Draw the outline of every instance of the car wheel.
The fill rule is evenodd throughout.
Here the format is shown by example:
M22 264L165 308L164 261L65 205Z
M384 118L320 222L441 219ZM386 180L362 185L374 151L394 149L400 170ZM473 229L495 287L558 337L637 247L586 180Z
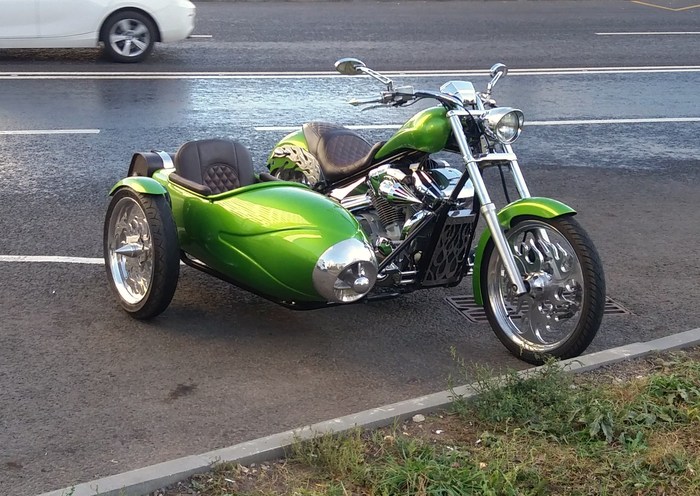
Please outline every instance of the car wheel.
M103 26L100 38L103 42L107 56L117 62L128 63L139 62L146 58L152 50L157 36L156 28L152 20L139 12L131 11L120 11L109 17Z

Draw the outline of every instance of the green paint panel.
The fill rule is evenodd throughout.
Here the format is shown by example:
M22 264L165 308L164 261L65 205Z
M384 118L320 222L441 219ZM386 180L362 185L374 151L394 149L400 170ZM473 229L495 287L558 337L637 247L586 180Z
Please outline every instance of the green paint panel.
M575 210L561 202L549 198L533 197L515 201L503 208L498 214L499 222L503 229L509 229L514 219L518 217L525 216L537 217L550 219L565 215L576 214ZM475 256L472 280L473 291L475 302L480 305L483 305L483 297L481 289L480 278L481 264L486 246L492 236L487 228L483 233L479 241Z
M154 176L165 183L170 195L172 209L178 229L178 238L182 249L211 267L244 285L254 287L262 293L287 301L324 301L313 288L312 273L319 256L334 244L349 238L365 239L355 218L335 202L298 184L285 182L270 182L260 183L211 197L203 197L167 181L167 174L159 172Z
M109 194L111 196L119 189L123 187L128 187L139 193L158 195L162 195L167 193L166 189L157 181L149 177L131 176L119 181L111 190Z
M403 125L385 144L376 154L376 159L382 159L398 151L408 149L416 150L428 153L436 153L444 148L451 133L451 127L444 106L428 108L416 114Z

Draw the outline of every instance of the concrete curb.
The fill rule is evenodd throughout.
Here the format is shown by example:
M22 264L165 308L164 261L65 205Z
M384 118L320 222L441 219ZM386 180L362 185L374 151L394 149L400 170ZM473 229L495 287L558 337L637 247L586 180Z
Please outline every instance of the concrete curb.
M453 395L468 397L475 395L474 389L468 385L412 399L307 426L198 455L189 456L73 486L44 493L40 496L141 496L210 469L213 463L230 462L246 465L283 457L286 449L298 440L309 439L323 433L338 433L358 427L371 428L389 425L398 420L409 418L418 413L427 413L450 407ZM583 372L625 360L643 356L656 351L668 351L700 344L700 327L648 342L631 344L563 361L560 366L571 372ZM525 374L532 373L535 368L521 371Z

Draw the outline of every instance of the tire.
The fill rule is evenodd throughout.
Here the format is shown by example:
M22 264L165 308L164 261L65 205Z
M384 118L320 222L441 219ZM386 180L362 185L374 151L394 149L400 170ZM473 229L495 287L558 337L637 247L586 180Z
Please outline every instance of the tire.
M106 270L110 285L116 294L123 309L136 319L145 320L156 316L163 312L169 305L175 292L179 275L179 248L176 228L169 205L165 197L138 193L128 188L122 188L114 194L108 208L104 226L104 254Z
M589 345L597 333L601 323L605 304L605 284L602 264L596 249L586 232L571 216L552 219L521 217L516 220L505 234L519 269L530 286L530 291L519 297L514 296L500 256L492 241L487 245L481 265L480 281L486 314L493 331L511 353L529 363L542 364L550 357L565 359L580 355Z
M157 38L157 31L155 25L151 19L143 14L135 11L121 11L113 14L106 20L101 30L100 39L104 44L104 49L107 56L114 61L124 63L133 63L142 61L150 54Z

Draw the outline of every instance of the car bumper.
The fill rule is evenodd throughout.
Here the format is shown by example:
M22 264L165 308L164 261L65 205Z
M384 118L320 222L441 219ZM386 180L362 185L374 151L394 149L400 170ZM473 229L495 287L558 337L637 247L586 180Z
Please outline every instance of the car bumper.
M179 41L187 38L193 31L195 26L196 8L194 4L187 0L182 0L175 5L163 10L158 13L160 36L160 42L168 42Z

